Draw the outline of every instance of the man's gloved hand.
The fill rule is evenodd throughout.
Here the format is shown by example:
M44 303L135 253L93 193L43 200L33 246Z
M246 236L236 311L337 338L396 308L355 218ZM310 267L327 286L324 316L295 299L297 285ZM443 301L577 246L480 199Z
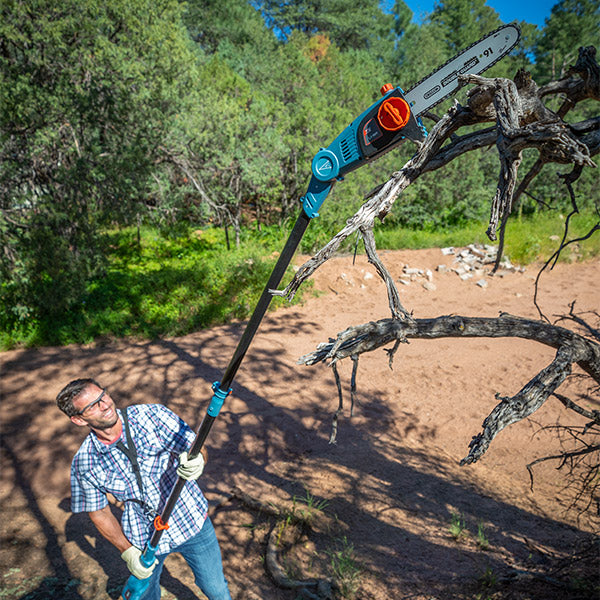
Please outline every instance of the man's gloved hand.
M142 551L135 546L131 546L121 554L121 558L125 561L131 573L138 579L146 579L151 575L158 561L157 559L150 567L146 567L141 563L140 559Z
M202 474L205 463L204 458L200 452L193 460L188 459L188 452L183 452L179 457L179 465L177 468L177 473L180 477L189 481L197 479Z

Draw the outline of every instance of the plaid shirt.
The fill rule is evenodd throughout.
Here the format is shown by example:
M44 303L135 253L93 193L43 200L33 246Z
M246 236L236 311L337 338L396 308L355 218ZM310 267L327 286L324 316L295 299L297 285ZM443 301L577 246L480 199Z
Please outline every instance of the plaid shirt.
M143 499L131 464L124 453L117 448L117 441L109 445L102 444L93 432L88 435L73 459L71 470L71 508L74 513L98 511L108 505L106 493L110 493L118 500L125 502L121 525L125 535L134 546L142 549L154 531L151 518L146 515L142 507L136 502L126 502L130 499L142 500L160 513L177 478L176 469L178 455L191 447L195 434L186 423L166 407L156 404L130 406L127 413L132 438L136 448L144 489ZM170 528L164 531L158 545L157 554L165 554L199 533L206 518L208 505L196 481L188 481L184 487L169 520ZM120 439L127 445L124 430ZM122 422L122 411L117 411Z

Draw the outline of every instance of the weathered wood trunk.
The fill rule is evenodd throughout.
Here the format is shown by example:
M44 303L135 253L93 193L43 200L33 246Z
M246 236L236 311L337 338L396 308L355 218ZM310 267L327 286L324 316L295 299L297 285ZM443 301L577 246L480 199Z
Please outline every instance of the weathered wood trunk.
M554 347L557 351L554 360L511 398L503 398L484 421L482 431L472 439L468 456L463 459L462 464L474 462L482 456L500 430L532 414L559 388L575 363L600 386L600 335L589 326L587 337L545 321L534 321L504 314L497 318L475 318L464 316L443 316L433 319L414 319L410 310L402 306L393 278L377 255L373 233L375 222L388 214L403 191L423 174L440 168L466 152L495 144L500 162L497 190L492 200L487 235L494 241L500 232L500 246L496 266L500 262L505 227L515 202L546 163L573 164L573 170L562 178L570 193L575 212L577 208L571 186L585 167L596 168L592 158L600 150L600 116L575 124L567 124L563 118L573 106L585 99L600 100L600 76L594 47L580 48L578 61L561 80L539 88L526 71L520 70L513 80L469 75L460 76L464 83L477 86L469 91L467 107L456 104L441 118L434 117L435 124L412 158L386 182L368 195L363 205L329 243L302 265L286 288L278 294L291 298L306 279L335 253L345 239L357 231L363 238L369 262L373 264L387 287L391 318L352 327L338 334L335 340L319 345L316 351L301 358L299 362L309 365L324 361L331 362L337 380L336 362L347 357L354 359L353 386L358 356L391 343L396 344L389 352L391 362L402 341L410 338L431 339L446 337L521 337ZM523 150L534 147L540 153L537 162L519 184L518 180ZM584 410L568 399L562 398L563 404L587 416L594 427L600 427L600 412ZM543 98L560 93L565 99L555 113L544 105ZM461 128L491 122L495 125L458 135ZM553 259L568 242L566 230L561 245ZM600 221L590 229L588 236L600 229Z

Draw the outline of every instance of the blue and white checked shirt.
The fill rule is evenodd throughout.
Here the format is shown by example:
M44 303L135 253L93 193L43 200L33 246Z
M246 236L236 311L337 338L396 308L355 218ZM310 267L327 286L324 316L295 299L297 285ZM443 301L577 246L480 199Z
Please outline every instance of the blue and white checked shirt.
M71 508L74 513L98 511L108 505L106 493L110 493L118 500L125 502L121 525L125 535L134 546L142 549L154 531L151 518L146 515L139 504L128 499L142 499L131 463L122 451L117 448L117 441L109 445L103 444L92 431L85 439L73 460L71 470ZM132 437L138 456L138 460L144 487L144 501L160 514L177 477L176 471L178 454L190 448L195 437L194 431L181 419L166 407L156 404L130 406L127 413ZM207 515L208 504L196 481L187 481L169 519L169 529L164 531L158 545L157 554L166 554L200 532ZM124 430L120 439L127 445ZM117 411L122 422L122 411Z

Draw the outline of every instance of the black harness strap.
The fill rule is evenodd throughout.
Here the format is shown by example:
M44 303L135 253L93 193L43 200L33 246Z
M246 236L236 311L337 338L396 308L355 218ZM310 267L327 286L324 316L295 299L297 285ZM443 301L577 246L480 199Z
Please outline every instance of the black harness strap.
M121 439L117 443L117 448L122 451L129 460L132 466L142 499L140 500L134 498L124 500L137 503L142 507L144 511L149 517L153 518L159 514L143 500L144 496L144 488L138 461L136 449L132 439L127 414L127 408L123 412L123 420L125 427L125 434L127 442L127 447Z

